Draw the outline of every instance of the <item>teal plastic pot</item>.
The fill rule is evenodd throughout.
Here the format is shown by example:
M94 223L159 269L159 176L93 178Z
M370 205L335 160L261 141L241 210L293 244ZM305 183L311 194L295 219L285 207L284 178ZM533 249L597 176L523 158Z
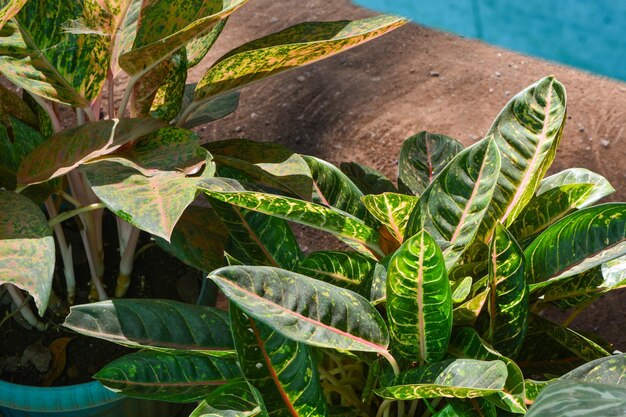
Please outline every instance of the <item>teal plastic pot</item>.
M152 401L135 399L121 396L105 388L97 381L81 384L62 387L36 387L21 385L0 381L0 416L5 417L149 417L169 417L174 416L181 405Z

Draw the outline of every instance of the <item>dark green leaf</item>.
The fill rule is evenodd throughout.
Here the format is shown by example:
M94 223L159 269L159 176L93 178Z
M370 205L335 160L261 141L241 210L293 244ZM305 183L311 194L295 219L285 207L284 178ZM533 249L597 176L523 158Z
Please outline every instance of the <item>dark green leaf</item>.
M322 251L311 253L303 260L299 264L297 268L297 272L338 286L356 291L359 286L366 276L375 265L375 261L371 258L357 252L333 251Z
M340 167L341 171L360 189L363 194L380 194L386 192L397 192L397 189L389 179L381 173L370 167L353 162L341 162Z

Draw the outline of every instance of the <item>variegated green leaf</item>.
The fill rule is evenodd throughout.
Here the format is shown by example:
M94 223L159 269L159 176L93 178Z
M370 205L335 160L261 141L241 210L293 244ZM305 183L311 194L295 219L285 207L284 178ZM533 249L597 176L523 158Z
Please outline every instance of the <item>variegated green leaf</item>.
M25 3L13 20L5 24L0 35L0 71L13 83L36 95L55 101L77 107L88 107L91 101L97 97L106 78L110 59L111 35L115 30L115 17L98 0L86 0L81 2L65 2L31 1Z
M493 200L486 215L478 235L484 242L488 242L498 221L508 227L517 217L535 193L540 181L544 176L552 161L559 143L566 118L566 96L564 86L553 77L549 76L528 87L511 99L498 116L489 131L485 140L494 140L502 157L501 170L493 196Z
M453 312L453 322L455 326L473 325L485 304L490 292L490 289L485 289L460 305L454 307Z
M442 359L447 349L452 327L452 308L451 291L444 264L442 253L436 243L426 231L422 231L406 241L391 257L387 271L386 307L393 350L409 361L431 363Z
M175 226L169 242L161 238L155 238L156 243L164 250L184 263L201 271L210 271L225 265L224 251L228 237L228 232L221 222L213 209L205 207L190 205L185 210Z
M222 268L212 272L208 277L216 283L229 299L242 309L248 316L273 328L292 340L311 345L335 349L374 352L386 355L389 341L388 331L382 317L368 301L354 292L308 277L276 268L264 267L233 266ZM306 304L295 300L307 300Z
M356 291L359 286L376 263L373 259L358 252L332 251L319 251L310 254L297 265L297 272L338 286Z
M287 197L257 192L220 192L201 187L198 187L209 196L221 201L244 208L270 215L323 230L364 244L373 251L380 252L378 244L379 234L360 220L336 209Z
M497 417L497 410L493 404L481 398L459 399L453 398L448 400L446 405L439 411L432 417Z
M545 332L534 327L531 319L529 330L527 334L521 350L516 359L516 362L523 371L525 375L542 375L547 378L552 378L570 371L576 367L584 363L585 361L551 337Z
M27 1L28 0L3 0L0 4L0 31L4 25L12 18L17 14Z
M539 395L530 410L525 416L532 417L560 417L564 416L573 417L604 416L621 416L626 415L626 388L619 386L565 380L560 380L549 384Z
M149 105L149 114L153 117L169 122L175 118L181 109L186 84L188 66L186 56L180 52L176 52L171 59L171 67L166 77L160 85Z
M626 354L622 353L616 355L600 358L587 363L567 373L560 378L562 380L572 380L603 384L618 385L626 388Z
M392 235L400 244L403 242L405 229L411 213L419 201L418 197L395 193L386 192L386 193L375 195L367 195L362 198L364 204L369 212L386 227Z
M36 148L25 158L18 172L18 184L30 184L39 183L67 173L81 164L102 156L112 153L123 145L150 133L164 126L163 122L152 119L114 119L88 123L77 127L66 129L54 135Z
M148 72L173 53L193 40L208 34L221 21L247 2L247 0L205 1L198 1L190 2L182 0L153 0L143 7L140 18L140 22L136 38L134 40L133 49L120 57L119 64L130 76L137 77Z
M398 186L401 192L418 196L422 194L428 186L443 169L457 154L463 150L463 145L456 140L447 136L438 134L434 134L423 131L406 139L403 143L401 149L398 164Z
M500 154L494 140L485 140L460 152L452 160L426 188L411 215L406 228L405 237L410 237L423 228L432 235L443 251L447 269L453 267L468 245L472 242L489 206L500 170Z
M341 171L360 189L363 194L379 194L387 192L395 193L397 190L393 183L383 174L373 168L353 162L341 162L340 167Z
M527 263L527 274L531 284L530 289L533 292L558 280L573 276L626 254L626 203L610 203L583 209L569 215L553 225L540 234L524 252Z
M210 142L203 146L214 156L219 169L223 166L242 172L247 178L250 183L271 189L275 189L290 196L298 197L304 200L311 200L312 190L312 178L310 170L304 159L281 145L273 143L253 141L244 139L233 139L221 141Z
M570 184L561 186L548 190L540 195L533 197L508 229L511 233L519 241L530 240L548 227L577 209L586 201L589 195L593 190L594 184L589 184L581 183L579 184Z
M261 393L247 382L243 380L241 381L234 381L219 387L210 392L200 403L188 417L251 417L255 416L264 417L268 416Z
M608 261L602 264L601 269L604 280L604 287L608 289L608 290L622 288L626 285L626 255L618 258Z
M27 198L11 191L0 190L0 284L10 283L28 292L33 297L39 313L42 317L46 309L51 291L55 260L55 246L51 230L43 213L37 205Z
M169 352L147 350L124 356L111 362L103 367L94 377L102 384L126 396L173 402L191 402L200 400L211 390L232 380L241 377L241 372L235 358L229 357L217 357L201 353L194 353L179 351L175 353Z
M543 389L550 384L554 380L543 381L539 381L527 379L524 381L525 393L525 397L527 402L532 403L534 402L536 398Z
M186 47L186 53L188 61L188 68L191 68L199 64L203 59L216 41L220 35L226 24L228 17L219 21L208 33L189 42Z
M11 137L11 129L12 125L11 121L11 117L15 118L35 129L38 129L39 123L37 115L25 101L19 96L4 86L0 84L0 123L4 124L9 131Z
M358 292L366 298L374 305L378 305L386 300L386 283L388 266L392 255L388 255L377 263L374 266L362 282Z
M411 400L425 398L447 397L460 398L472 398L488 396L496 393L504 388L507 375L506 365L501 360L483 361L468 359L458 359L440 362L407 370L402 373L392 381L392 385L376 390L377 395L388 399Z
M263 394L263 400L270 416L326 416L326 404L321 387L317 365L309 346L289 339L268 326L250 318L231 303L230 314L235 342L242 371L247 380Z
M469 327L464 327L455 330L450 342L449 351L452 355L458 358L465 358L483 360L500 360L506 364L507 370L507 377L503 390L496 393L491 396L486 397L486 399L501 408L510 412L524 414L527 410L525 403L526 396L525 391L524 376L522 372L515 362L487 346L474 329Z
M540 182L537 191L537 195L539 196L552 189L566 185L583 183L588 184L593 184L592 189L586 199L578 204L576 208L582 208L590 206L599 200L615 192L615 190L608 181L603 176L583 168L570 168L545 178Z
M571 329L559 325L541 317L534 315L533 320L534 326L538 329L544 332L558 343L572 352L582 359L589 361L609 356L611 354L602 347L593 341Z
M310 156L303 156L303 157L310 169L313 180L313 201L319 204L339 209L361 219L365 219L366 210L361 199L363 195L356 185L337 167L323 160Z
M72 306L63 326L83 334L128 346L135 347L187 350L216 351L232 351L234 346L230 331L228 316L225 312L212 307L191 305L171 300L143 299L118 299L116 300Z
M604 278L600 267L596 267L571 277L562 280L558 280L538 290L534 295L540 297L541 302L552 303L562 310L567 310L584 304L596 298L603 293L611 289L610 285Z
M114 34L113 48L111 54L111 62L110 67L113 77L117 76L121 70L119 63L119 57L131 49L135 39L137 31L141 9L144 2L143 0L122 0L125 6L125 10L117 14L118 18L118 26L117 30ZM124 10L124 6L119 9Z
M354 21L322 22L302 23L248 43L229 52L218 60L204 75L196 87L195 100L201 101L215 95L220 94L289 69L308 64L331 56L384 34L404 24L406 20L393 16L381 15Z
M303 256L294 234L285 220L249 210L242 209L212 198L208 198L217 215L225 226L230 236L230 242L227 246L227 251L242 263L250 265L263 265L281 267L293 271Z
M451 284L452 296L451 294L452 302L455 304L461 303L466 300L469 295L471 291L472 283L472 277L466 276L460 280Z
M508 357L515 357L521 346L528 327L529 301L529 292L524 273L524 255L522 250L514 239L502 225L498 224L495 229L494 236L490 245L489 268L489 280L490 295L488 301L489 325L486 338L494 347L498 351Z

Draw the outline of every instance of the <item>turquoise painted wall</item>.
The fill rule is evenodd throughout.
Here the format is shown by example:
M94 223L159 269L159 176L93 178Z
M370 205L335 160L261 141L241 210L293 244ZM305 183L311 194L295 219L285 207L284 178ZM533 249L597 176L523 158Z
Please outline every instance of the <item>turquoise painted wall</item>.
M356 4L376 10L406 16L420 24L477 39L513 50L555 61L589 71L626 81L626 0L413 0L353 0Z

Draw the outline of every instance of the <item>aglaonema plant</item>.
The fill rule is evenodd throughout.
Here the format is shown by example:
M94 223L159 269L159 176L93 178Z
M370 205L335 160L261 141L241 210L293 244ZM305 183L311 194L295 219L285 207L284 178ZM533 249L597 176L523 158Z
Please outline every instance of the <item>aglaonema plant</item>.
M626 355L613 352L611 345L595 335L570 329L569 322L597 297L626 284L626 203L595 204L614 190L604 177L576 167L545 177L561 139L566 113L565 87L548 76L516 95L503 109L484 139L466 148L454 138L423 132L404 141L399 160L398 187L378 171L355 163L342 164L341 169L314 157L297 155L277 145L234 140L209 143L219 175L224 175L223 190L197 185L211 203L177 224L171 244L160 243L189 264L205 270L228 264L209 273L206 280L214 282L230 301L228 314L213 307L155 300L117 300L73 307L65 325L82 333L145 349L114 361L94 376L105 385L127 395L175 401L201 401L192 416L224 415L503 416L518 414L549 416L602 414L619 416L624 412ZM324 250L303 254L288 221L328 232L347 244L348 250ZM572 311L564 323L553 322L541 313L550 306Z
M60 256L66 283L64 301L73 305L76 291L75 255L80 249L67 238L64 226L69 224L79 231L89 267L93 299L107 300L109 296L123 297L128 288L140 230L169 242L175 224L199 192L198 185L221 190L221 181L213 179L215 167L211 154L199 145L199 138L188 129L218 119L236 110L241 87L281 72L320 60L375 38L406 23L395 16L378 16L352 21L302 23L255 40L230 51L210 65L198 83L187 84L188 71L201 62L223 30L230 15L244 5L247 0L150 0L72 1L16 0L2 2L0 17L0 71L6 79L0 88L0 278L28 323L41 329L46 326L31 309L23 291L32 296L39 315L43 316L51 298L56 251ZM105 288L102 218L106 208L116 216L119 253L119 276L115 290Z

